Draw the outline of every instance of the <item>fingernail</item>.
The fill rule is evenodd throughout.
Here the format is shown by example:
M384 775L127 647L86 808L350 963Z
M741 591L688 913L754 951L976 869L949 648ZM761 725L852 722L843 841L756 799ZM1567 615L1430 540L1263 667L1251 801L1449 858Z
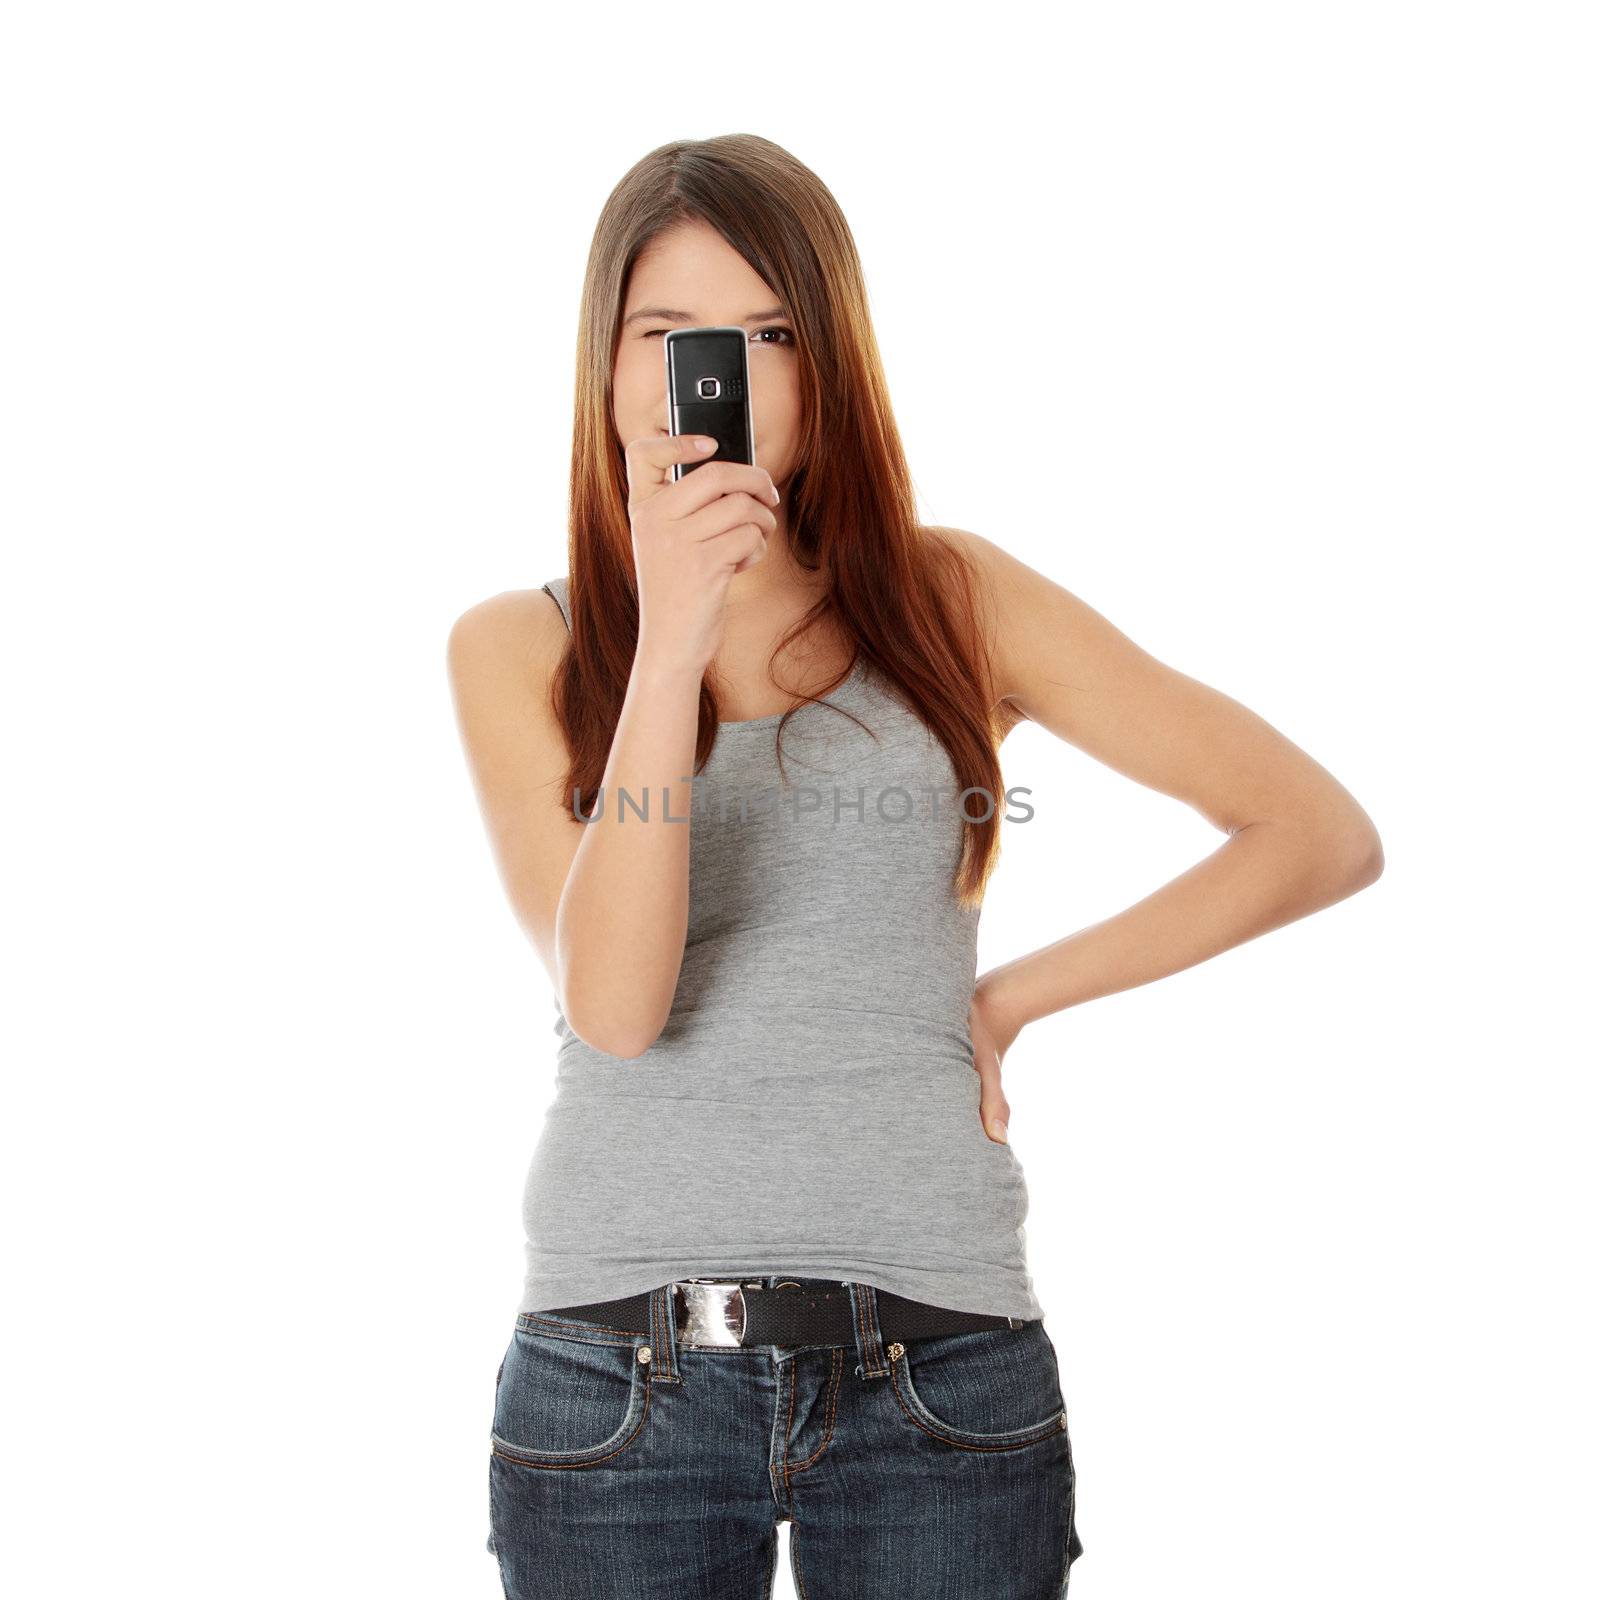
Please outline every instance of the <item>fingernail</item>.
M1001 1142L1007 1142L1007 1123L997 1120L991 1124L991 1130L994 1137Z
M696 448L704 453L713 450L718 442L714 439L703 437L696 438Z

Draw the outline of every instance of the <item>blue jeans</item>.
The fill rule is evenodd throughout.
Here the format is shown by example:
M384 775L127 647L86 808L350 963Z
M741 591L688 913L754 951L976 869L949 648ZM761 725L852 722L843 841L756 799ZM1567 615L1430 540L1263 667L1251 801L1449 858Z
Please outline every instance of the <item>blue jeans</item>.
M851 1284L855 1336L850 1346L695 1346L675 1336L669 1286L652 1296L653 1337L545 1312L521 1314L497 1376L490 1462L491 1538L507 1600L764 1600L772 1594L780 1520L790 1520L794 1584L800 1600L1060 1600L1081 1547L1074 1524L1075 1475L1054 1347L1042 1322L886 1343L879 1328L873 1287ZM765 1281L839 1287L835 1280L771 1278Z

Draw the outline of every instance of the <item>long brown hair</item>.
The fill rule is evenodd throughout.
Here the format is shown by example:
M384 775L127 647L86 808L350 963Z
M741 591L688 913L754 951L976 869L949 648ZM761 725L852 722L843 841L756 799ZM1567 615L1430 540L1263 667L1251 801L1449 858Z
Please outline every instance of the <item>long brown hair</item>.
M874 674L918 714L946 750L961 790L978 789L987 818L968 817L954 889L965 906L978 905L998 855L1002 781L989 695L992 672L975 599L976 575L954 541L918 524L911 477L891 408L855 243L836 200L816 175L781 147L757 135L740 134L666 143L627 171L604 204L590 248L580 308L569 522L569 602L573 634L552 689L571 757L565 791L586 815L594 807L631 672L639 626L624 450L612 426L611 383L629 273L654 237L691 218L710 224L739 253L785 305L793 322L802 390L800 461L787 490L789 539L797 563L827 576L828 588L790 636L799 637L832 614ZM710 685L702 685L695 767L701 770L717 737L718 708Z

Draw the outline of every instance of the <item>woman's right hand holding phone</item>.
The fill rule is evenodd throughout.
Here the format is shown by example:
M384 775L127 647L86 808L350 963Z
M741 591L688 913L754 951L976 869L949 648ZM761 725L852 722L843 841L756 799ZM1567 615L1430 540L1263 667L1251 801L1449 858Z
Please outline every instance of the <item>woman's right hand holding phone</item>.
M712 459L716 441L703 435L641 437L627 446L628 506L640 603L638 654L659 667L703 675L715 658L722 642L727 591L733 576L764 558L768 535L777 531L778 493L767 470L754 465ZM693 460L706 464L674 481L670 472L674 464Z

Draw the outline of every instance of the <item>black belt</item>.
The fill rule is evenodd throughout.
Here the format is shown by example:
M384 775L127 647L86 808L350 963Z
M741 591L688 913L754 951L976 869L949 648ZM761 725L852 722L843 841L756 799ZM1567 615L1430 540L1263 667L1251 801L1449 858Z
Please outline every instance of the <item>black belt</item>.
M687 1279L671 1284L677 1340L688 1345L761 1346L852 1345L858 1337L848 1287L827 1288L782 1281L769 1290L763 1283L728 1279ZM1000 1315L964 1312L894 1295L881 1289L876 1291L879 1329L885 1341L902 1341L953 1333L1025 1326L1023 1319ZM615 1329L646 1334L654 1333L650 1313L652 1291L588 1305L553 1308L552 1315L601 1323Z

